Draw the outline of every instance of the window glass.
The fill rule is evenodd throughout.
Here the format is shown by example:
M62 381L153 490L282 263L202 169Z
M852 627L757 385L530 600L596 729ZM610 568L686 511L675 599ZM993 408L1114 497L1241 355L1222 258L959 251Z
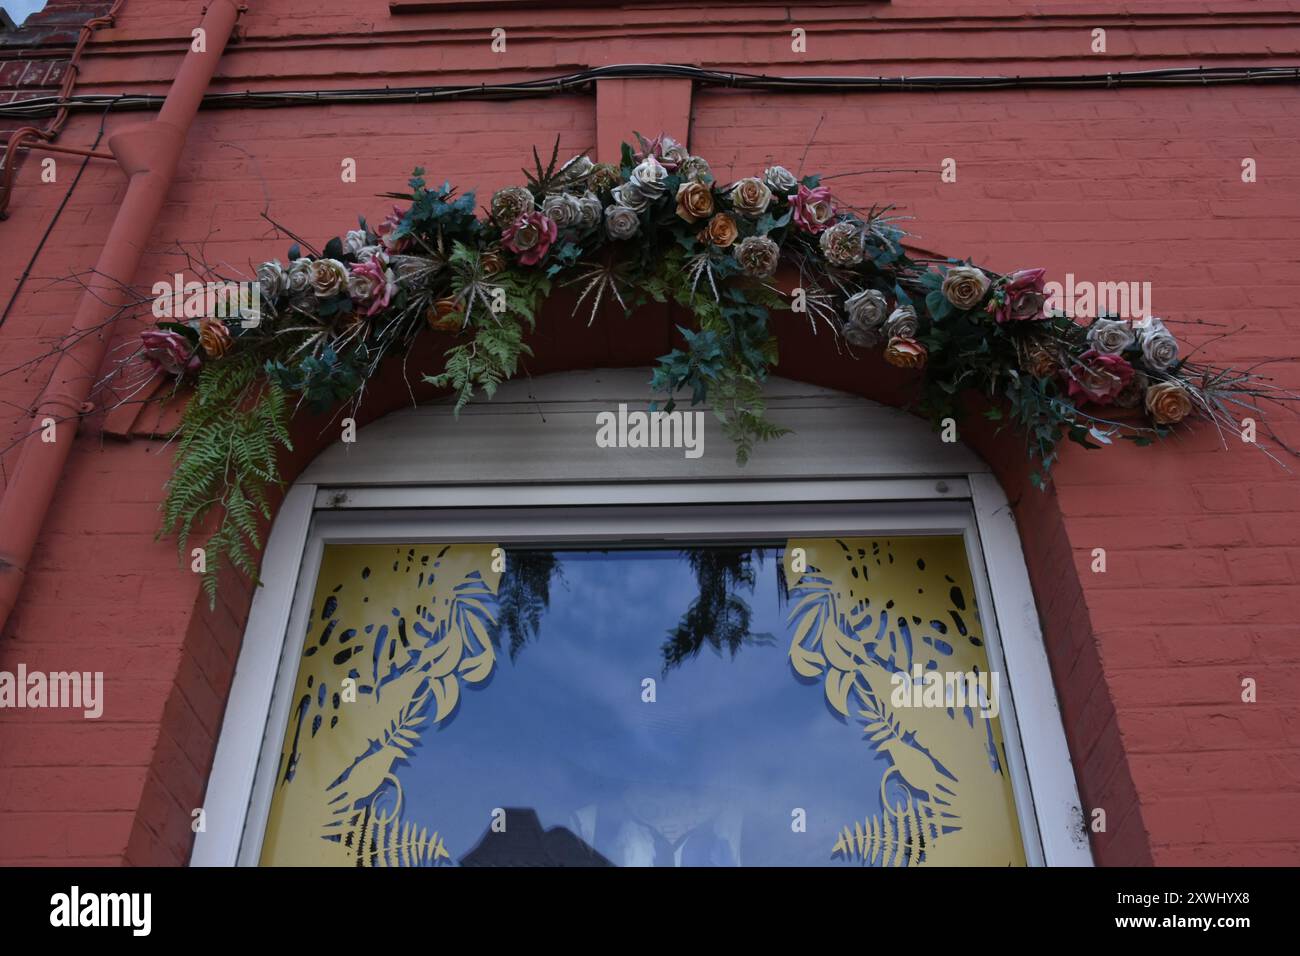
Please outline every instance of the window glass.
M263 864L362 865L642 865L646 866L1024 864L998 714L1007 689L989 665L960 536L897 536L644 549L545 550L477 544L329 545L325 548L281 752L262 856Z

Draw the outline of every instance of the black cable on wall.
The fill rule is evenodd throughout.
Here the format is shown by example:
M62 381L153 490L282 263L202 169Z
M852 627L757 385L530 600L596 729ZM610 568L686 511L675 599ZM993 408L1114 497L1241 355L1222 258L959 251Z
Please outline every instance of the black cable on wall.
M415 103L454 99L514 99L586 92L599 79L656 78L687 78L702 86L781 92L918 92L1014 89L1086 89L1243 84L1300 84L1300 66L1212 67L1187 67L1155 70L1048 76L944 76L892 77L850 76L772 76L764 74L723 72L682 65L657 64L630 64L596 68L553 77L507 83L337 89L209 93L202 99L203 108L275 108L329 104L366 103ZM115 110L157 110L163 101L162 95L134 94L79 94L68 98L42 97L0 107L0 116L28 119L51 115L61 106L74 110L96 110L113 100Z

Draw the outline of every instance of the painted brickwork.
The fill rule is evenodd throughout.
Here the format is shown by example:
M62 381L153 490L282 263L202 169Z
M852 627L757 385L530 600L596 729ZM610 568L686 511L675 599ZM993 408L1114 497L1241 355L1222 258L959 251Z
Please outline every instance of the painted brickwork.
M566 155L664 126L711 160L720 176L749 174L774 161L845 175L834 187L858 205L893 201L915 217L919 244L1005 269L1039 265L1088 280L1150 280L1155 312L1186 320L1175 330L1215 362L1278 360L1277 381L1298 388L1300 179L1293 157L1300 130L1295 86L914 94L772 94L611 81L595 92L527 101L203 111L196 122L138 282L149 284L175 270L164 249L177 240L205 243L208 258L242 265L284 253L261 211L315 239L386 210L375 194L400 187L414 164L481 195L515 180L527 149L559 138ZM1029 489L1016 441L972 424L962 436L996 466L1016 510L1085 806L1107 808L1109 831L1092 837L1100 864L1296 864L1300 859L1300 482L1239 441L1223 452L1208 429L1158 448L1067 452L1049 494ZM673 62L768 73L1074 73L1181 65L1297 62L1300 2L1083 4L913 0L809 6L723 4L713 11L631 3L618 10L547 5L406 13L379 0L251 0L241 40L228 51L213 89L329 88L530 78L615 62ZM94 418L83 430L39 544L29 582L0 642L0 668L103 669L110 677L105 717L92 723L59 711L0 713L0 863L185 863L191 847L190 811L201 804L251 592L230 578L213 613L199 597L197 577L178 565L172 542L153 540L169 454L158 439L104 440ZM72 276L93 264L125 187L116 165L92 160L0 333L0 366L38 358L59 339L79 298ZM101 31L85 54L82 91L165 91L201 3L127 0L115 28ZM532 373L586 366L646 364L666 349L672 317L651 312L618 335L586 335L561 307L550 316ZM57 183L40 183L38 164L26 161L0 239L0 300L6 302L81 160L61 156ZM807 340L792 317L783 335L781 373L899 405L901 378L875 359L852 363ZM0 444L16 440L50 369L42 362L0 380ZM83 114L72 118L58 142L90 146L100 119ZM302 422L293 474L320 448L319 429ZM958 179L872 169L935 168L947 156L958 160ZM1088 53L1094 26L1109 28L1108 54ZM808 29L808 55L790 53L791 26ZM1259 680L1259 703L1240 704L1240 679ZM493 26L511 36L504 56L487 51ZM358 183L340 183L341 158L357 159ZM377 398L371 416L402 404L398 391ZM1241 183L1242 158L1257 159L1258 183ZM1096 547L1108 550L1108 573L1089 571ZM110 132L138 118L109 116ZM1300 446L1293 423L1281 433Z

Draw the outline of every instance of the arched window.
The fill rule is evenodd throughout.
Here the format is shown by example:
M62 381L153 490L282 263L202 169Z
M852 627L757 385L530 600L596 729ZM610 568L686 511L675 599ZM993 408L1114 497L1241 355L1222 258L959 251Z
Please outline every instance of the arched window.
M317 458L291 490L273 529L230 700L192 862L196 864L479 865L981 865L1090 863L1076 790L1020 547L1005 498L985 465L961 444L944 442L913 417L860 399L792 382L771 383L769 412L794 433L762 447L742 470L713 421L641 419L648 371L572 372L514 384L454 422L446 405L398 411Z

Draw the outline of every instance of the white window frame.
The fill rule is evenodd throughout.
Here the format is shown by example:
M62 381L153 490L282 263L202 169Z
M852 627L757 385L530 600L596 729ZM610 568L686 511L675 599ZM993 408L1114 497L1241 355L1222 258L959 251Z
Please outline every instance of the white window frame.
M962 534L975 585L991 668L1004 672L1003 732L1026 858L1031 865L1093 865L1078 792L1018 535L1005 495L990 473L905 478L700 481L648 482L339 487L300 481L288 491L268 541L264 564L278 573L254 598L205 801L206 829L196 835L191 866L255 865L258 860L301 649L301 640L324 545L337 542L469 541L575 543L914 534Z

